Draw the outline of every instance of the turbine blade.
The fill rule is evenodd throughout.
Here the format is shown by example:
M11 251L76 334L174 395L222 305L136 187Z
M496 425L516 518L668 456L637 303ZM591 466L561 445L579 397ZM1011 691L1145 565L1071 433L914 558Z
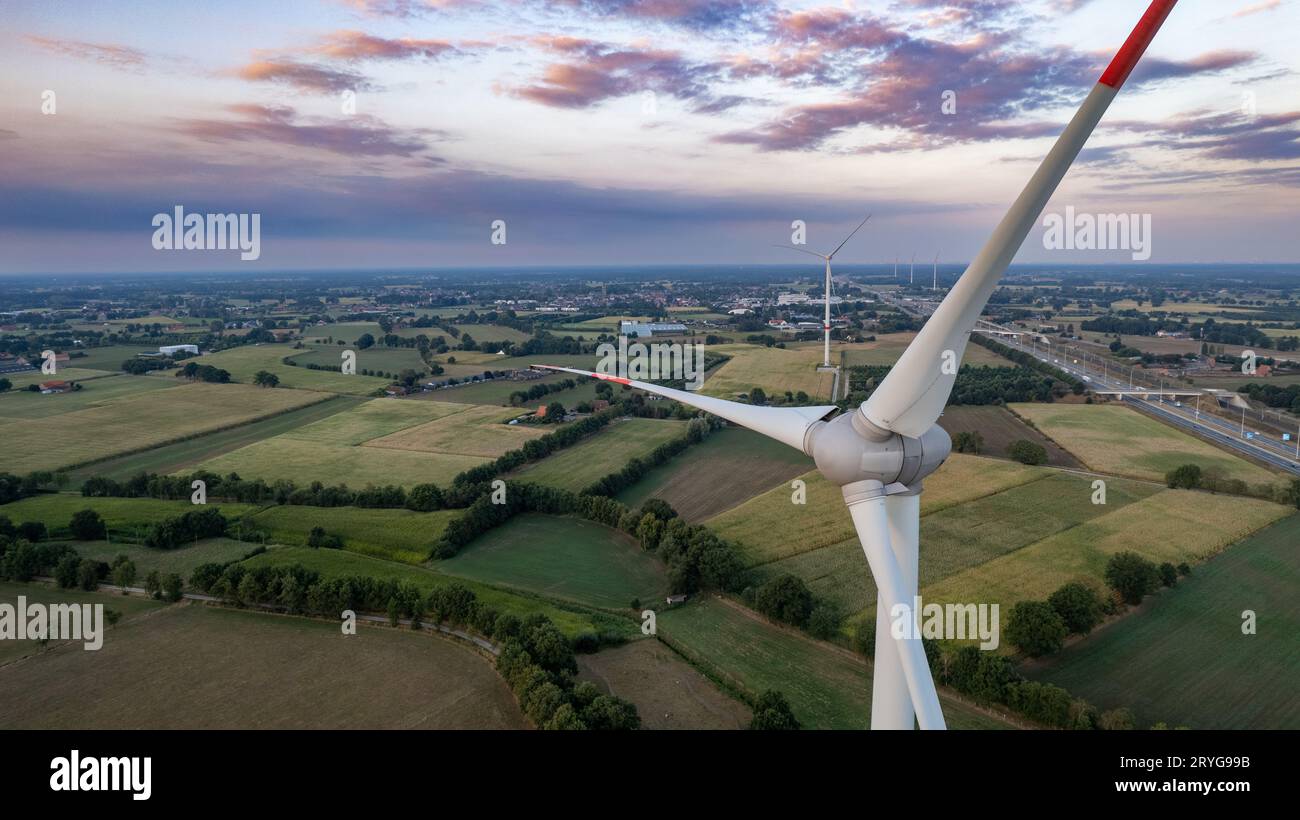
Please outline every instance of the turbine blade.
M812 255L824 260L827 258L825 255L803 248L791 245L782 245L778 244L772 246L775 247L793 250Z
M808 428L839 409L834 406L822 406L786 408L756 406L702 395L696 393L600 373L559 366L533 365L534 369L569 372L629 386L672 399L715 415L788 445L802 452L806 452L804 441Z
M879 596L891 618L903 617L908 612L913 624L906 637L889 639L897 653L920 729L946 729L936 689L918 632L913 598L915 588L909 588L892 545L885 496L881 495L864 499L853 499L849 484L845 489L846 502L877 586Z
M919 436L935 423L947 401L971 331L996 286L1060 182L1177 0L1153 0L1139 23L984 246L871 397L858 410L873 427L913 437Z
M864 219L835 249L826 257L829 259L834 257L839 251L866 223L871 218L872 214L868 214Z

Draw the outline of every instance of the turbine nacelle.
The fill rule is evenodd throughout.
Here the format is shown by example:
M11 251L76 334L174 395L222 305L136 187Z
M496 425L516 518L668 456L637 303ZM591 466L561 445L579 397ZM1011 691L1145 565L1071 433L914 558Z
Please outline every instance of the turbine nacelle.
M876 481L887 487L894 485L916 492L922 480L940 467L951 452L951 439L944 429L935 424L918 438L887 432L883 438L876 429L865 435L859 413L845 413L829 421L818 421L805 432L805 452L813 458L820 473L832 484L843 487L865 481Z

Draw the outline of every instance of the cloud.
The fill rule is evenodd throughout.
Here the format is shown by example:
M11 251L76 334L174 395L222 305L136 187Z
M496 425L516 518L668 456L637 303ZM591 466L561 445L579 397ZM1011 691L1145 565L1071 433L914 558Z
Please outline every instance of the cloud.
M434 59L457 50L456 46L448 40L434 39L400 38L392 39L380 37L355 30L341 30L323 36L320 43L307 50L321 56L344 61L385 60L400 60L418 58Z
M384 17L404 19L421 17L431 11L460 6L473 6L479 4L474 0L342 0L343 4L368 17Z
M429 147L418 135L393 129L373 118L357 116L345 122L330 121L319 123L301 122L292 108L284 106L268 106L253 104L235 104L227 108L239 118L222 120L202 119L186 119L177 121L173 130L207 141L262 142L321 150L347 156L381 157L386 156L414 158L422 155Z
M1267 11L1276 10L1281 4L1281 0L1262 0L1264 1L1248 6L1244 7L1234 12L1231 16L1235 18L1243 17Z
M0 140L4 140L15 139L19 136L17 132L7 129L0 129Z
M545 67L538 82L509 90L516 96L544 105L561 108L586 108L608 99L651 91L683 99L701 101L701 105L718 104L709 94L709 83L719 78L721 69L715 64L689 62L676 51L618 46L565 36L537 38L534 43L561 58Z
M1161 123L1121 123L1118 127L1160 135L1148 144L1175 150L1197 150L1209 158L1257 162L1273 160L1300 160L1300 110L1275 114L1250 116L1242 112L1219 113L1199 112Z
M575 10L589 16L616 17L670 24L698 31L741 29L754 29L773 12L774 4L768 0L542 0L546 6L567 10Z
M243 79L256 82L270 82L288 85L303 91L322 93L336 93L346 90L360 90L371 88L369 80L356 72L303 63L290 59L257 59L237 69L235 73Z
M91 60L120 70L141 70L147 61L144 52L129 46L113 44L103 44L33 35L26 35L25 40L49 52L63 56Z

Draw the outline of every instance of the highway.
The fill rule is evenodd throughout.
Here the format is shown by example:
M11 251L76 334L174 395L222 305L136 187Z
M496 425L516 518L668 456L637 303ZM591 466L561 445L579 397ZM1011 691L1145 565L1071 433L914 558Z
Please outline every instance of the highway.
M1259 436L1249 439L1243 437L1240 426L1211 414L1197 414L1191 407L1153 400L1134 395L1124 395L1119 398L1139 410L1296 476L1300 476L1300 459L1296 456L1295 443ZM994 339L1002 344L1030 355L1084 381L1088 388L1095 391L1132 391L1127 381L1102 373L1101 369L1095 369L1087 359L1074 359L1065 355L1046 356L1042 350L1022 344L1017 337L995 335ZM927 317L937 306L926 302L907 302L889 297L885 294L876 294L881 300L907 313ZM1206 401L1217 401L1211 394L1203 394ZM1180 393L1193 392L1178 387ZM1248 423L1245 431L1251 432Z

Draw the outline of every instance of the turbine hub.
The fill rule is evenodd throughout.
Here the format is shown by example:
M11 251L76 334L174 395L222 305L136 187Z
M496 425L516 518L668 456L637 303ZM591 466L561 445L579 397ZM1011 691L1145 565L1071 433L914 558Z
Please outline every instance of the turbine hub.
M894 433L880 440L863 436L854 423L857 413L844 413L828 422L819 422L810 428L806 438L806 450L814 459L819 471L830 482L840 487L862 481L874 480L886 485L897 484L912 487L937 469L951 452L951 438L940 426L934 425L918 438L907 437Z

